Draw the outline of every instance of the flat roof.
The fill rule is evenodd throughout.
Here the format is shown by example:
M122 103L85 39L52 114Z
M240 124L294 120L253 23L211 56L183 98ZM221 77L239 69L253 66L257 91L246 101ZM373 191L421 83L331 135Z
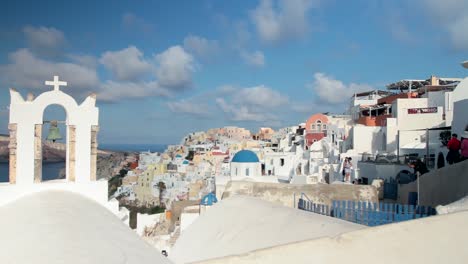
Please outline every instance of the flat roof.
M354 94L353 96L357 97L366 96L373 94L382 95L390 95L394 93L392 92L391 92L383 90L373 90L371 91L363 92Z
M431 78L430 78L426 80L410 79L401 80L387 85L386 86L388 90L409 90L409 86L411 83L411 88L415 90L419 88L423 87L427 85L431 85ZM452 85L459 82L463 80L462 78L445 78L441 77L443 78L438 78L439 82L439 85Z

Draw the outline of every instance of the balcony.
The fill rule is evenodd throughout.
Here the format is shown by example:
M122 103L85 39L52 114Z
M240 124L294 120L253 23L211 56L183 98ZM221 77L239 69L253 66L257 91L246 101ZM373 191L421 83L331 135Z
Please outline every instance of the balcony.
M386 126L386 119L392 116L390 115L380 115L378 116L362 116L359 118L357 123L360 124L367 126Z

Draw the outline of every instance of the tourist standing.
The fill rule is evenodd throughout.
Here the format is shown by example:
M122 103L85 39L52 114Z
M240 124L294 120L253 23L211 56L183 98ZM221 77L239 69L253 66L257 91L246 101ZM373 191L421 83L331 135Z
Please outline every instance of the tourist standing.
M446 158L448 163L451 164L458 162L460 157L458 156L460 156L459 152L461 143L458 139L458 135L456 134L452 134L452 137L449 142L448 141L447 147L449 151Z
M468 131L464 131L462 135L461 146L461 160L468 160Z
M347 157L346 159L345 157L344 168L345 176L344 181L349 183L350 182L352 167L352 161L351 163L352 158L351 157Z

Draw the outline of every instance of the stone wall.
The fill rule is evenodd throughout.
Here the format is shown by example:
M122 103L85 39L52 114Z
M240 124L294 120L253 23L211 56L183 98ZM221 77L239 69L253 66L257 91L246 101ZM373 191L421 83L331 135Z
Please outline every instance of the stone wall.
M267 183L240 181L232 181L227 184L221 199L236 195L243 195L257 197L263 200L276 203L290 207L295 207L302 192L311 200L317 203L331 205L333 200L346 200L378 202L378 195L375 187L367 185L333 184L308 184L302 185L275 183Z
M42 180L42 158L43 160L42 153L42 124L37 124L35 125L34 138L34 182L39 184Z
M67 177L68 181L74 182L76 178L76 174L75 170L76 164L76 126L72 125L69 125L68 128L69 137L68 140L69 153L68 154L68 170Z
M99 126L92 126L91 131L91 170L90 175L91 181L93 181L97 180L97 174L96 176L97 170L97 162L98 150L98 146L97 135L99 130Z
M445 205L456 201L468 195L468 161L464 161L453 165L447 165L440 169L434 170L421 176L419 184L420 195L419 200L420 198L419 204L426 206L430 206ZM413 182L404 186L400 185L398 190L399 202L403 203L407 202L408 193L417 191L417 182Z

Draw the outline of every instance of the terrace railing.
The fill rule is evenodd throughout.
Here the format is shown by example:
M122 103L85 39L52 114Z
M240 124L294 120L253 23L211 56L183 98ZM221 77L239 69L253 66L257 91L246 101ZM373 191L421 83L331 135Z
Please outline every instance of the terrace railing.
M298 208L302 210L337 218L356 223L369 226L375 226L399 222L431 216L436 214L435 209L429 206L419 206L398 204L382 203L373 203L361 201L333 201L331 206L314 203L302 195L298 202Z

